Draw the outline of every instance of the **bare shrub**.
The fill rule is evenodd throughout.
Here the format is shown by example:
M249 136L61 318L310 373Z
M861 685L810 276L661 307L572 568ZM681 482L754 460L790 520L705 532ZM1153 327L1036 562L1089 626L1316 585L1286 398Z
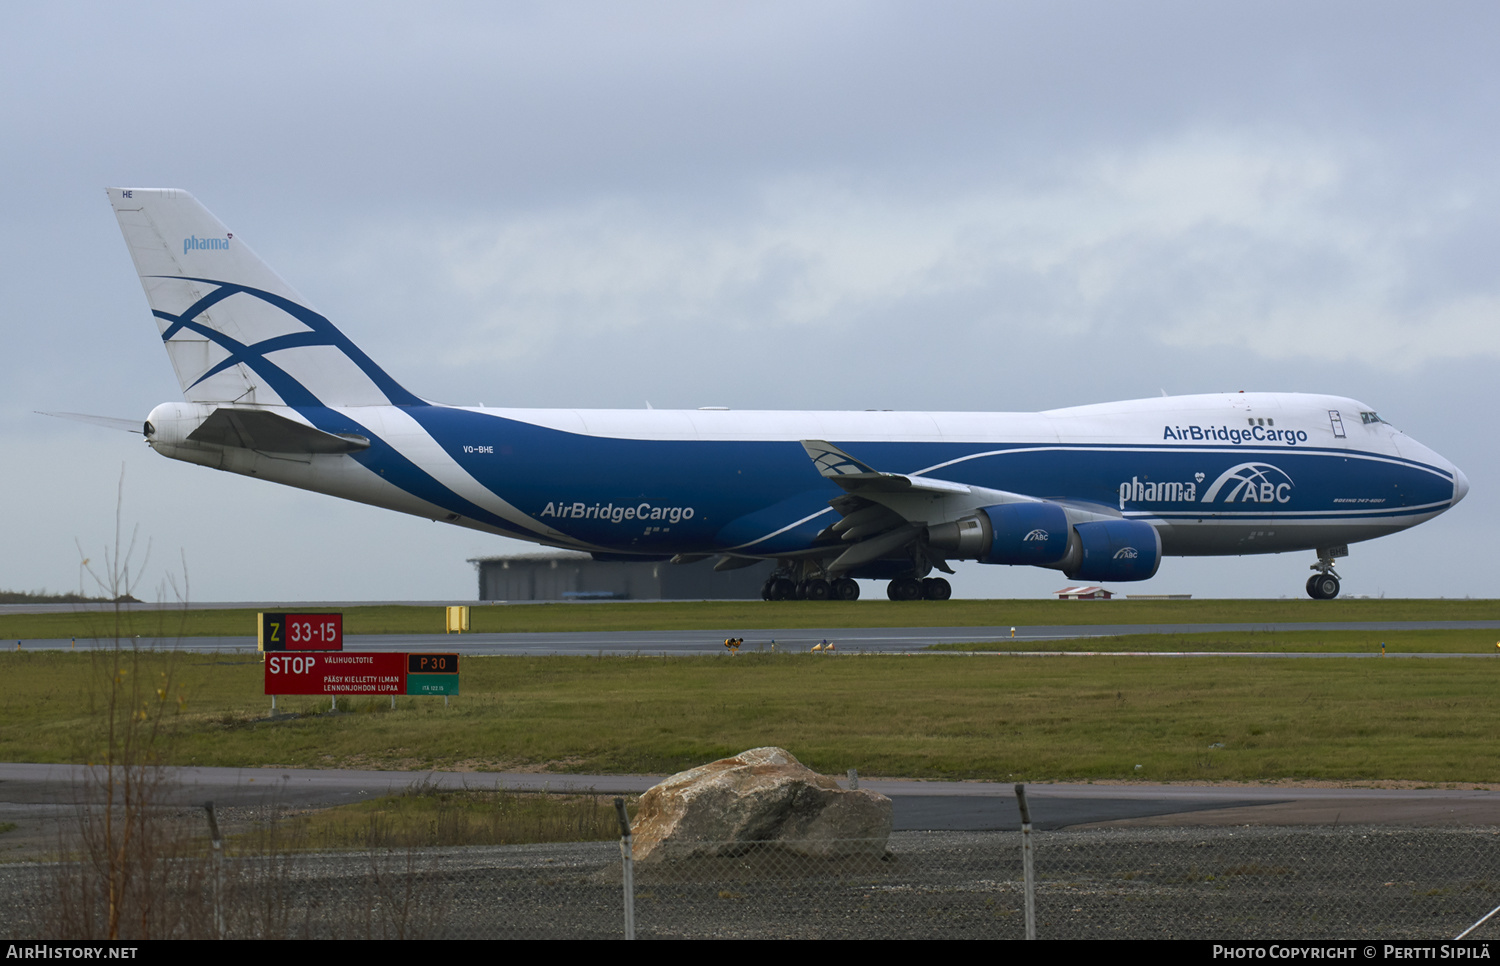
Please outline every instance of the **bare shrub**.
M307 841L267 820L230 855L209 843L202 811L173 802L167 768L170 720L186 701L175 681L175 653L144 652L128 632L125 607L149 555L149 543L137 563L138 529L126 541L122 521L124 471L118 492L114 546L103 551L104 567L81 564L115 605L95 638L90 677L84 686L91 727L79 737L84 777L77 790L75 823L61 835L57 861L42 865L34 919L38 933L52 939L409 938L432 934L439 921L425 890L419 855L410 849L403 858L371 850L360 862L326 862L306 852ZM188 587L184 576L181 589L169 579L170 590L185 613Z

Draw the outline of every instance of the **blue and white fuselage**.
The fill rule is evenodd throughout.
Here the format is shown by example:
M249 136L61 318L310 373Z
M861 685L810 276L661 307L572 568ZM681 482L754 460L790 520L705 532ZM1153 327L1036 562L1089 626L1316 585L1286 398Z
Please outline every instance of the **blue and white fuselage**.
M1338 592L1331 562L1347 544L1396 532L1434 517L1464 498L1468 483L1456 467L1349 398L1306 394L1243 393L1166 397L1031 413L958 413L481 409L439 405L411 395L316 312L184 191L110 188L110 194L186 397L153 409L145 430L149 444L163 455L506 536L601 554L693 559L717 554L721 569L768 558L781 562L766 595L847 596L853 577L889 577L893 596L946 596L946 583L927 576L957 559L1050 566L1083 579L1142 580L1155 573L1161 557L1319 550L1320 597Z

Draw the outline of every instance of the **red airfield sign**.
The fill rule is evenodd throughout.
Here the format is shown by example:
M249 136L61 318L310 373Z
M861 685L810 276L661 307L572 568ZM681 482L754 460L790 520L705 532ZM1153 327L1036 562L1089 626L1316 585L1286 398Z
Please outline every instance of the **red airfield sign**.
M265 658L265 695L406 694L408 654L399 652L284 652L267 654Z
M257 615L258 633L258 649L264 651L304 651L308 650L339 651L343 649L342 613L274 613L262 612Z

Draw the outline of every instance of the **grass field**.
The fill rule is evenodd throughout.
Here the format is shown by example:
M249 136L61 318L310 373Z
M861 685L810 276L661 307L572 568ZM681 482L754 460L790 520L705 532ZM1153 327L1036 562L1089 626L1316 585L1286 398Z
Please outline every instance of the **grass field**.
M1097 623L1239 623L1455 620L1500 620L1500 600L1285 600L1081 601L1029 600L958 600L943 602L866 600L855 602L619 602L474 605L471 610L472 632L519 632L702 629L737 629L819 627L1071 625ZM254 635L257 617L254 610L126 609L47 614L0 614L0 640L76 638L80 640L149 637ZM345 609L345 634L441 633L445 624L442 607L368 606Z
M1206 635L1188 634L1139 634L1059 640L1028 640L930 645L927 650L969 652L1024 652L1047 651L1082 652L1248 652L1283 653L1307 652L1379 654L1384 643L1386 653L1492 654L1500 658L1500 629L1486 630L1342 631L1248 632L1223 632Z
M438 790L417 785L406 792L295 816L280 823L280 837L289 845L308 850L367 848L387 849L501 845L612 840L619 837L619 824L610 798L596 795L523 794L491 789ZM254 842L260 832L239 835L239 843ZM626 803L634 808L633 795Z
M985 655L839 656L742 654L737 657L465 658L462 695L448 709L434 699L364 698L343 705L356 713L326 714L326 698L282 698L296 718L269 722L258 660L185 654L142 654L137 672L173 696L156 749L168 763L209 765L667 773L760 745L782 745L820 772L840 774L852 766L869 776L1025 781L1139 778L1152 780L1403 779L1431 782L1500 782L1500 745L1493 738L1500 708L1500 661L1465 659L1381 660L1269 660L1238 658L1038 658ZM9 696L0 710L0 761L92 761L98 756L96 704L107 666L103 655L6 651L0 658Z

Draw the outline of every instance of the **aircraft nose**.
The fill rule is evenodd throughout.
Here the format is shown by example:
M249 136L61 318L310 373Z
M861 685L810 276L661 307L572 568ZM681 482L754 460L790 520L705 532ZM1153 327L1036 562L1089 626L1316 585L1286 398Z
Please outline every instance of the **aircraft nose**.
M1462 500L1467 494L1469 490L1469 483L1466 476L1459 470L1455 466L1454 470L1453 497L1450 505L1455 505Z

